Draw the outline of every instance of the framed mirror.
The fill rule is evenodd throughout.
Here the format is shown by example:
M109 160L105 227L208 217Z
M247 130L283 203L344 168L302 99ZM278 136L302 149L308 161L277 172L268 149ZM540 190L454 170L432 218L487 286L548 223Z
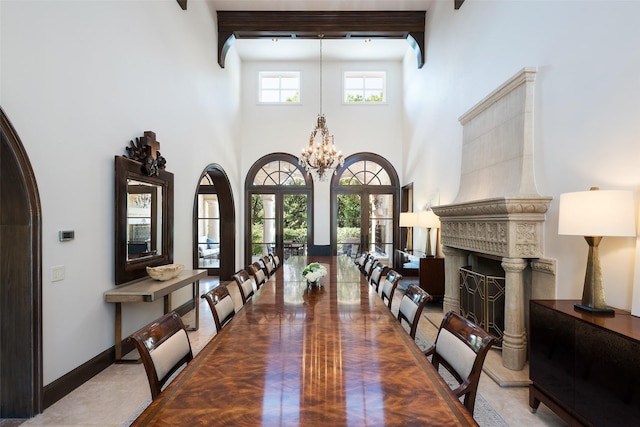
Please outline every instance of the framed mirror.
M122 156L115 156L115 276L116 286L148 276L145 267L173 263L173 235L172 231L173 215L173 174L162 169L155 171L153 175L143 173L142 163Z

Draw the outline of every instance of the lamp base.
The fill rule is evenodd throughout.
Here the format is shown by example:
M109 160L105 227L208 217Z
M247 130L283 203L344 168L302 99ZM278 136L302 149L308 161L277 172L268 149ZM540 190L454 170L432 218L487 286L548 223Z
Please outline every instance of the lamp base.
M581 304L575 304L574 307L575 308L580 310L589 312L596 315L615 315L615 313L614 309L610 308L596 308Z

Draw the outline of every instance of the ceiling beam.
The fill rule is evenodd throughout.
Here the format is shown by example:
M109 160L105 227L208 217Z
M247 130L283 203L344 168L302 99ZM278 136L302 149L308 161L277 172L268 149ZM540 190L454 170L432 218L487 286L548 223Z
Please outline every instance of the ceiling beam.
M187 10L187 0L177 0L177 1L180 6L182 10Z
M236 39L285 38L297 38L316 39L322 34L324 39L360 38L365 39L406 39L416 53L418 68L422 68L424 61L424 40L426 11L217 11L218 27L218 63L223 69L228 51Z
M460 9L465 0L454 0L454 6L455 10L456 10Z

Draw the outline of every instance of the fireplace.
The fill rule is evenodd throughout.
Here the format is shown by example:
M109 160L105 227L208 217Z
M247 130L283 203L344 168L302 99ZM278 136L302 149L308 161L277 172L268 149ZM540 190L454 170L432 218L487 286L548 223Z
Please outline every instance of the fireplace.
M460 311L459 283L459 268L467 266L469 257L480 255L495 258L504 271L505 283L504 308L504 331L502 347L502 365L513 370L522 370L526 362L526 329L527 299L532 297L555 298L555 263L543 258L545 216L552 198L538 195L534 177L533 114L534 85L536 72L535 68L525 68L489 95L460 118L463 129L462 167L459 192L452 204L433 207L441 222L441 241L445 258L446 287L443 309Z

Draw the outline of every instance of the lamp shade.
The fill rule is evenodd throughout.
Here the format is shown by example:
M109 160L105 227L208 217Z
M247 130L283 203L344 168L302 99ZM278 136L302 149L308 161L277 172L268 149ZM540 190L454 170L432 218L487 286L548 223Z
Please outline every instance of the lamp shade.
M425 228L440 228L440 222L439 217L431 210L426 211L420 211L418 214L418 226Z
M629 191L611 190L604 191L593 189L588 191L565 193L560 195L559 204L559 213L558 234L563 235L600 236L635 236L635 214L633 193Z
M418 225L418 214L413 212L401 212L400 215L400 227L414 227Z

